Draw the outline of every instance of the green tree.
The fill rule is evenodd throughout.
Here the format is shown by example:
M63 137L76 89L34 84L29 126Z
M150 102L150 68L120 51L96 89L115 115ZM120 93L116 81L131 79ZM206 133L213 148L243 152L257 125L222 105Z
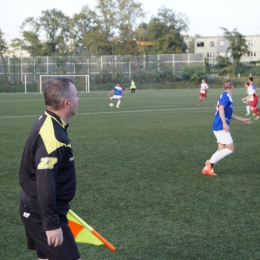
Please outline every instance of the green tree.
M248 54L248 46L247 46L245 37L237 31L237 29L232 30L234 31L229 31L225 28L221 27L221 30L222 28L224 32L223 34L224 38L229 41L229 48L228 46L226 53L231 52L231 56L233 59L234 67L237 68L239 67L240 63L240 59L243 55Z
M32 56L45 56L46 54L44 46L44 44L39 40L38 35L32 32L28 31L24 31L22 34L22 39L18 38L13 39L11 42L10 46L17 50L24 50L28 52Z
M137 42L150 42L149 33L149 25L146 23L142 22L137 28L135 31L135 38ZM150 49L153 47L150 45L145 46L140 46L140 44L137 48L137 54L141 53L146 54L150 53Z
M6 52L8 48L6 40L4 38L4 34L0 28L0 56L3 57Z
M194 53L195 38L194 37L186 36L185 41L186 39L187 49L188 53Z
M177 14L171 9L163 7L160 8L156 17L152 17L151 21L149 23L149 38L153 43L151 50L152 53L166 54L169 53L185 53L187 48L185 41L185 36L181 34L188 31L188 23L189 23L188 19L185 15L181 14Z
M97 5L93 8L95 9L95 13L98 19L94 30L87 31L87 42L89 46L91 52L95 54L95 55L99 55L114 54L114 40L117 24L116 26L117 5L116 1L110 0L98 0Z
M13 48L27 51L31 54L29 55L41 56L46 54L44 51L44 44L40 41L39 36L40 23L33 17L29 17L25 19L20 28L21 32L21 39L19 38L13 39L11 45Z
M186 65L188 66L183 66L181 69L181 78L184 80L190 81L197 82L203 78L205 78L207 73L206 69L204 65L196 65L190 66L192 65Z
M46 38L46 43L49 48L48 49L50 50L50 54L53 53L61 53L68 52L68 49L67 42L69 39L70 34L69 29L70 18L62 13L62 11L55 9L50 9L52 10L48 10L42 11L42 16L39 17L39 20L40 28L45 36Z
M26 18L21 27L21 32L24 44L24 48L32 54L33 50L35 55L43 51L42 55L50 55L54 53L63 53L68 51L68 47L67 43L69 39L69 28L70 18L66 16L60 11L56 9L42 11L42 16L36 18L32 17ZM44 40L40 41L40 36L44 38Z
M118 7L118 11L116 17L116 21L118 33L117 45L116 46L115 51L119 53L130 54L135 54L137 51L135 38L136 21L141 18L145 18L145 14L142 9L142 4L134 1L135 0L118 0L117 3Z
M227 67L232 63L230 62L228 57L218 56L216 58L216 63L215 68L220 69L222 69Z
M149 41L149 27L147 23L143 22L140 24L139 24L135 31L135 37L137 41Z
M91 40L89 39L92 31L94 31L98 28L99 22L98 18L95 12L96 11L91 10L88 6L85 6L80 13L74 15L71 20L70 27L71 28L70 37L72 39L72 43L70 47L74 52L76 54L89 50L90 46L89 47Z
M4 68L5 74L6 76L7 70L7 66L6 61L4 56L6 53L8 49L7 43L5 39L4 38L4 34L0 28L0 57L1 57Z
M87 43L91 52L97 55L107 55L123 54L133 54L137 51L135 41L135 29L136 21L140 18L144 16L144 14L140 3L137 3L133 0L98 0L93 12L99 18L95 20L95 26L86 32ZM88 13L90 10L88 7Z

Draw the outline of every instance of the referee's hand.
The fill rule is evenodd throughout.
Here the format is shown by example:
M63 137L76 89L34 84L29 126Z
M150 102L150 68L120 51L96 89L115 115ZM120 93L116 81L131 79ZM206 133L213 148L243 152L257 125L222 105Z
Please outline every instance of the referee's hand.
M63 242L63 233L61 228L58 229L46 231L47 238L48 244L49 246L53 246L55 247L60 246Z

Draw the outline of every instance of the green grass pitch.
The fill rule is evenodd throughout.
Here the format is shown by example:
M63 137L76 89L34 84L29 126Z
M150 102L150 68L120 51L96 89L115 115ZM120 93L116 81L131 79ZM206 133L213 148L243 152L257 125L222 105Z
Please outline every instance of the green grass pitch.
M76 196L71 203L71 208L83 219L116 247L116 252L111 252L104 246L98 247L86 244L78 244L82 260L132 260L245 259L260 259L259 238L259 153L258 155L260 121L253 121L253 125L245 125L239 122L232 121L231 130L235 146L235 152L217 164L215 169L219 177L210 177L200 174L204 163L217 149L216 140L211 130L211 126L217 100L221 92L221 88L209 91L207 100L203 100L202 106L198 107L198 90L137 90L136 95L131 95L129 91L125 92L119 109L109 107L110 101L106 92L79 93L80 99L78 115L72 118L68 130L74 152L78 181ZM27 93L29 94L0 94L1 148L0 153L1 163L1 197L0 201L1 213L0 259L36 259L35 253L26 249L24 230L18 214L18 206L21 189L18 182L18 170L24 145L32 126L45 109L43 95ZM243 117L246 113L245 106L240 99L245 96L245 89L234 89L233 97L235 114Z

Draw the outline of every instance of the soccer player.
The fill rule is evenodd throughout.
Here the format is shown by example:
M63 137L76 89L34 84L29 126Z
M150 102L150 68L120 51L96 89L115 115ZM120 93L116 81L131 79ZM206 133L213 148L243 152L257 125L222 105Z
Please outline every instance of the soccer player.
M250 116L250 111L251 111L250 107L250 103L249 98L244 98L240 99L245 103L246 103L246 109L247 113L246 116ZM247 88L246 92L248 96L249 94L249 90L251 86L250 87L250 83L251 82L247 81L245 83L246 90Z
M248 77L249 83L250 81L250 84L256 92L256 85L253 81L253 77L249 76L251 77Z
M117 103L116 108L120 108L119 107L121 103L122 97L122 93L124 90L128 90L129 88L124 89L123 86L120 85L120 82L118 82L116 86L108 93L108 97L113 91L114 93L113 97L110 97L110 100L113 101L114 99L118 100Z
M130 86L131 91L132 92L130 93L135 95L136 85L133 79L132 78Z
M251 124L250 119L243 118L238 116L233 113L233 107L232 94L234 87L233 83L230 79L226 79L223 83L223 92L220 97L218 101L212 127L214 134L217 140L218 150L212 155L210 159L205 162L205 166L202 170L202 174L210 176L218 176L214 171L214 165L221 160L227 156L233 153L234 149L234 144L230 132L230 125L231 119L237 120L242 122L246 124Z
M77 112L78 104L80 99L73 81L67 78L52 78L45 84L44 94L46 110L34 125L28 138L25 146L20 166L19 176L19 180L22 190L19 210L20 216L24 225L28 249L35 250L39 260L63 260L67 259L72 260L79 260L80 257L76 243L72 233L68 225L68 221L66 216L70 207L69 203L74 197L76 190L76 174L74 164L74 158L70 140L67 134L68 122Z
M247 94L249 95L241 99L243 101L247 100L249 102L249 106L253 114L254 115L256 116L254 120L258 120L259 119L259 115L258 113L260 110L258 107L257 109L258 100L258 96L255 89L254 89L253 85L251 85L249 81L246 83L247 89ZM246 116L250 115L250 111L249 109L249 113L246 114ZM248 106L247 105L247 109L248 111Z
M207 95L208 87L208 85L206 84L204 79L202 79L201 87L198 89L200 91L199 96L199 105L203 104L202 103L202 98L205 99L206 99Z

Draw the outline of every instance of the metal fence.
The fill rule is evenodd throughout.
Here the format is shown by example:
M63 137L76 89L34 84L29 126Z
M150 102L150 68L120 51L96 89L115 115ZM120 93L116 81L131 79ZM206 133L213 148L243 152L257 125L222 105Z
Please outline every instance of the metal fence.
M7 91L22 92L24 89L25 74L28 87L28 91L38 92L39 88L39 81L40 75L89 75L90 83L90 89L95 90L111 88L118 80L123 84L127 84L132 78L142 86L156 85L164 77L169 79L179 72L182 66L204 64L204 54L158 54L156 55L106 55L97 57L92 55L63 56L29 57L19 57L13 56L0 59L0 91L3 92Z

